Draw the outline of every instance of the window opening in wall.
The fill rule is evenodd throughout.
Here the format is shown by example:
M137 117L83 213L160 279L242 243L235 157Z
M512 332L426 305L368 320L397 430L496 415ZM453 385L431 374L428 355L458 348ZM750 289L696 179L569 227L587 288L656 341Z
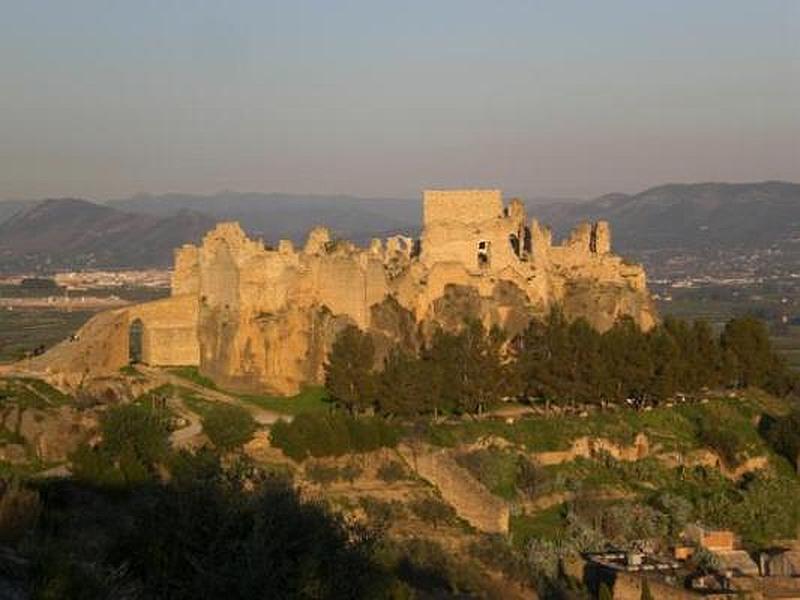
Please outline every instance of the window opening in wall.
M131 323L129 331L129 360L130 364L142 363L143 353L143 339L144 327L142 321L137 318Z
M589 248L591 253L597 253L597 233L598 227L597 223L593 223L591 227L589 244Z
M490 263L490 241L480 241L478 244L477 260L479 267L484 268L488 267Z

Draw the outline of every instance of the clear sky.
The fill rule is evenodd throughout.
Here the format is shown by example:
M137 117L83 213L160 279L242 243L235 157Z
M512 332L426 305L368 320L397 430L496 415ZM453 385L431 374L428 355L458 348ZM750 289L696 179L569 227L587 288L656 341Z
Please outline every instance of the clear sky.
M0 0L0 199L72 195L98 199L142 192L211 192L221 190L339 193L410 197L426 186L497 186L525 196L590 196L612 191L633 191L671 181L800 179L800 0L423 0L305 1L231 0Z

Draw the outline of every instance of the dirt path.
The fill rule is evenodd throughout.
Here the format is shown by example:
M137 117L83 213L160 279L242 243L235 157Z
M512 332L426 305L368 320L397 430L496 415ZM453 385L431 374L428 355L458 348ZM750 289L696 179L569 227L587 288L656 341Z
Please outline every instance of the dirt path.
M183 400L178 397L168 399L167 404L169 408L181 417L187 420L187 425L180 429L173 431L170 435L170 439L171 445L175 448L183 448L192 446L194 442L203 432L200 416L196 413L187 407Z
M136 366L138 371L154 379L161 384L169 384L188 389L204 399L213 402L220 402L241 407L251 413L256 422L263 426L269 426L281 419L289 421L292 419L291 415L286 415L260 408L244 401L233 395L221 391L208 388L175 374L164 370L142 366Z

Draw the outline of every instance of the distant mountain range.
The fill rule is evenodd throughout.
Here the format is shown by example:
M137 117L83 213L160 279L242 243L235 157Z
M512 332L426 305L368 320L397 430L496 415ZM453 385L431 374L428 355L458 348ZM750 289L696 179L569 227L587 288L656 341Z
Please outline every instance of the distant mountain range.
M395 233L418 234L421 216L420 200L359 198L348 196L320 196L226 192L208 196L180 194L142 195L101 204L76 199L12 202L0 202L0 272L95 267L137 267L170 265L173 248L187 242L195 242L218 221L238 220L249 234L274 242L284 237L302 242L311 226L327 225L336 236L363 243L372 237L384 237ZM707 248L764 248L800 235L800 184L782 182L738 183L665 184L634 195L611 194L587 201L544 202L540 200L527 202L530 214L551 225L558 238L566 235L571 227L582 221L604 219L612 224L615 250L636 258L643 252L654 250L695 250Z
M239 221L249 234L272 241L284 238L299 242L305 240L309 229L316 225L326 225L336 236L364 243L370 238L418 230L420 225L421 205L419 200L362 198L337 195L331 196L223 192L209 196L189 195L185 194L145 195L110 202L109 205L132 213L159 216L171 215L177 210L191 210L205 214L218 221Z
M535 213L542 221L551 225L557 234L563 235L578 222L590 220L605 219L611 222L614 247L623 252L646 250L719 248L724 247L763 248L793 237L800 237L800 184L771 181L759 183L729 184L724 183L672 184L652 188L635 195L611 194L586 202L569 204L555 203L536 207Z
M174 248L188 241L198 241L207 230L214 226L215 220L201 213L180 209L168 216L160 217L132 214L110 207L76 199L51 199L25 207L0 223L0 272L52 271L61 269L84 268L170 266Z

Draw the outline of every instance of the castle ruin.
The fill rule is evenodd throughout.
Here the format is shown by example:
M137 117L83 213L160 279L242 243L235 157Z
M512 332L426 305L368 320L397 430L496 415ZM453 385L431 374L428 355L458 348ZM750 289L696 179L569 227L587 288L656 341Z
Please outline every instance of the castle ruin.
M40 369L63 374L65 382L110 373L129 363L133 351L143 363L158 366L194 365L225 388L295 394L303 385L322 382L324 360L339 330L351 323L372 334L380 350L399 343L414 349L433 327L458 327L465 317L481 318L487 325L499 325L512 334L522 331L531 318L544 316L558 304L569 319L583 317L599 330L607 329L624 314L648 330L657 320L641 266L630 264L611 253L610 229L606 222L580 224L562 244L554 246L549 229L528 218L523 203L515 199L505 206L499 190L434 190L424 192L422 234L417 240L401 236L373 240L366 249L332 238L327 228L314 228L302 249L283 239L274 250L246 236L237 223L221 223L208 232L199 246L186 245L176 251L170 298L99 313L80 330L77 341L64 342L36 360ZM132 350L132 330L137 331L136 350Z

